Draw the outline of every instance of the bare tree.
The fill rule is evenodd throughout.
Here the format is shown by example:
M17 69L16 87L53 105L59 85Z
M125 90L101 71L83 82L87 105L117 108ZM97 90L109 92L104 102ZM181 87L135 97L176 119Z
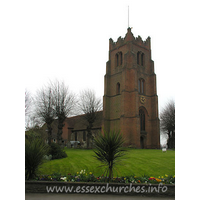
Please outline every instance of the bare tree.
M48 86L43 88L42 89L37 91L34 102L35 102L35 109L36 115L40 121L40 122L44 124L45 123L47 124L48 138L48 144L51 144L52 134L52 129L51 125L55 118L54 103L52 87Z
M31 106L32 100L32 98L30 93L26 88L25 91L25 116L28 116L30 113Z
M28 130L30 125L31 116L32 104L33 102L32 97L30 93L26 88L25 90L25 129Z
M70 92L68 87L65 85L64 81L60 82L59 81L55 81L52 85L53 90L54 106L56 117L56 118L58 121L58 125L57 140L59 144L60 144L62 140L62 136L64 124L65 119L72 113L76 103L76 99L74 94Z
M94 123L97 119L98 114L96 113L101 110L102 110L102 101L101 99L96 97L95 92L91 90L85 90L81 93L80 97L78 107L81 113L84 114L83 116L86 121L87 125L87 148L89 148L89 144L92 134L92 132L91 131Z
M171 100L165 107L162 111L160 115L161 124L161 128L164 132L168 134L168 147L171 148L175 148L175 104L174 100Z

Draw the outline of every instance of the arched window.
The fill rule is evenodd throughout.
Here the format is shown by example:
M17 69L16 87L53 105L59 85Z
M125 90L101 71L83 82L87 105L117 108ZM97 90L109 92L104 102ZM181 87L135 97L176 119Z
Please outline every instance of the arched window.
M144 111L140 109L139 111L140 121L140 131L145 131L145 115Z
M77 141L77 132L75 132L75 141Z
M140 52L137 52L137 64L140 65Z
M145 80L141 79L141 94L144 94L144 81Z
M123 60L121 59L123 59L122 54L122 52L119 52L119 65L122 65Z
M120 94L120 83L118 82L116 86L116 94Z
M138 91L140 94L141 88L141 83L139 78L138 83Z
M138 51L137 54L137 64L143 66L144 66L145 62L145 57L144 53Z
M115 56L115 65L116 67L122 65L123 61L123 59L122 52L118 52Z
M145 84L145 83L144 79L139 79L138 82L138 92L142 94L144 94Z
M117 67L119 63L119 57L117 53L115 56L115 66Z
M144 62L145 60L144 59L145 57L143 52L141 55L141 65L144 66Z

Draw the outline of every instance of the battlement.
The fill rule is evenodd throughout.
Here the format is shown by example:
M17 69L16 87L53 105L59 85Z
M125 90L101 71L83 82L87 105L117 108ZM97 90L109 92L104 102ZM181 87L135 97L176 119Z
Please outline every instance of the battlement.
M127 43L128 42L133 42L133 43L138 45L142 47L150 50L151 46L150 43L151 39L149 36L144 42L140 36L139 36L135 38L132 32L131 33L131 28L128 28L127 31L127 33L125 37L123 38L119 37L117 41L118 42L114 42L112 38L109 39L109 50L112 50L121 46Z

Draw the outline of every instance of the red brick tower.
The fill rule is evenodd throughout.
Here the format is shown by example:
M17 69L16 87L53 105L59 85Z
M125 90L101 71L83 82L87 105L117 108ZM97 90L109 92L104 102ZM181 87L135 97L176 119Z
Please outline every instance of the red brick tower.
M156 85L156 75L154 72L154 63L151 59L151 53L150 36L144 42L139 35L136 39L133 35L130 28L128 28L125 38L118 37L117 43L110 39L109 44L109 59L106 65L106 73L104 79L103 115L104 121L103 123L104 129L108 131L113 130L120 130L123 134L126 141L125 145L137 148L160 148L160 130L158 114L158 99Z

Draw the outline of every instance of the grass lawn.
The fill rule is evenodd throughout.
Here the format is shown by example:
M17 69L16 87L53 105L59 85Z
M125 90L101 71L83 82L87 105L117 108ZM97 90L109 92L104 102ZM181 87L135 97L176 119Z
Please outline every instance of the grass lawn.
M118 163L117 168L114 173L114 176L127 176L135 174L137 176L147 175L156 177L160 176L164 176L165 174L170 175L175 175L175 151L162 152L162 150L144 149L128 149L127 154L122 160ZM69 173L74 174L84 169L88 172L92 172L96 176L102 176L104 169L97 167L102 164L93 157L93 150L81 149L65 149L68 156L67 158L59 159L55 160L47 161L43 164L39 170L39 174L48 174L59 173L65 175Z

